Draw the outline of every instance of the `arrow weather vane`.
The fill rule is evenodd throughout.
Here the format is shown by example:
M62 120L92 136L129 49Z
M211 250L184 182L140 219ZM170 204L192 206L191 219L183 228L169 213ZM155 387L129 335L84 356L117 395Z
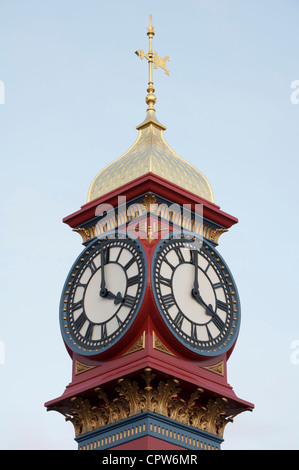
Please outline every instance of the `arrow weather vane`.
M169 59L168 55L164 58L159 57L155 51L153 54L152 47L152 39L155 34L154 28L152 24L152 15L150 15L150 23L147 34L149 37L149 51L146 55L143 50L138 50L135 52L141 59L146 58L148 62L149 66L149 80L148 84L149 86L147 90L148 94L146 98L146 102L148 105L148 110L152 110L155 111L154 107L155 101L156 103L156 98L154 94L155 89L153 87L153 64L155 70L159 67L163 69L168 76L169 72L166 67L166 63Z

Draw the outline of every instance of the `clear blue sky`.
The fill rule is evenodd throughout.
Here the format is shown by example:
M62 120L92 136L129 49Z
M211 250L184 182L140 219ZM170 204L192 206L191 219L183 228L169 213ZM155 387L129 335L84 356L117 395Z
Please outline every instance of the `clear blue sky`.
M160 68L154 75L157 100L157 117L167 128L165 139L176 152L203 172L213 188L216 203L225 211L239 218L239 223L220 238L219 250L231 268L238 286L242 305L242 322L238 343L228 364L228 379L238 396L255 404L255 412L242 414L226 427L223 449L298 449L298 410L299 367L296 352L291 346L299 339L298 278L298 151L299 105L291 103L291 83L299 78L299 4L297 0L167 0L150 2L143 0L112 1L86 0L0 0L0 82L5 85L5 104L0 104L1 218L0 245L1 268L0 353L4 346L5 356L0 357L0 449L75 449L73 426L57 413L44 411L44 402L61 395L71 379L71 363L60 336L58 308L63 283L73 262L82 249L81 238L62 222L63 217L77 210L85 203L90 183L100 170L127 150L137 138L136 125L143 121L146 109L147 67L133 52L138 49L148 50L146 31L151 13L155 29L154 48L161 56L169 55L169 78Z

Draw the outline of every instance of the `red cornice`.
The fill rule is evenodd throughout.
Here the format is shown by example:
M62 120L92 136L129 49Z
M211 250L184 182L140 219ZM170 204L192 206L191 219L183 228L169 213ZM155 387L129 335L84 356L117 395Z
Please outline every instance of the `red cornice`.
M83 205L80 210L64 218L63 222L67 224L72 228L77 227L93 219L96 215L96 210L99 204L108 204L114 207L118 206L118 200L119 196L125 196L127 202L147 192L152 192L162 197L180 205L186 204L190 204L192 210L195 210L195 204L203 204L203 217L228 229L239 221L238 219L220 210L219 206L188 191L152 173L148 173L94 200Z

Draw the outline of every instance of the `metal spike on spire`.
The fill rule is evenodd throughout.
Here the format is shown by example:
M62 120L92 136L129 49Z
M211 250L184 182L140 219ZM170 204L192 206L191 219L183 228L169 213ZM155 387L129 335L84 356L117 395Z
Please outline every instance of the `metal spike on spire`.
M148 30L147 34L149 38L149 51L146 55L143 50L138 50L135 52L141 59L146 58L148 62L149 66L149 79L146 100L147 105L148 103L148 111L152 110L155 111L154 106L157 97L153 94L155 90L153 86L153 66L155 70L159 67L163 69L168 76L170 72L167 70L166 63L169 59L169 56L162 58L158 56L157 52L153 52L152 47L152 40L155 33L154 28L152 24L152 15L150 15L150 24L147 30Z

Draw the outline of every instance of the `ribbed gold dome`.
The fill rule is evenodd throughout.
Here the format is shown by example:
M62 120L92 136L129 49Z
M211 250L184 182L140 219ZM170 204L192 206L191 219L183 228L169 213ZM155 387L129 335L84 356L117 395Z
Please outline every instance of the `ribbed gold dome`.
M159 123L154 110L148 110L145 121L137 127L139 134L137 140L127 152L103 169L94 179L90 187L88 195L88 202L93 200L141 176L150 172L163 178L203 198L213 202L213 195L211 187L209 183L202 173L175 153L169 146L165 140L163 134L166 127Z

